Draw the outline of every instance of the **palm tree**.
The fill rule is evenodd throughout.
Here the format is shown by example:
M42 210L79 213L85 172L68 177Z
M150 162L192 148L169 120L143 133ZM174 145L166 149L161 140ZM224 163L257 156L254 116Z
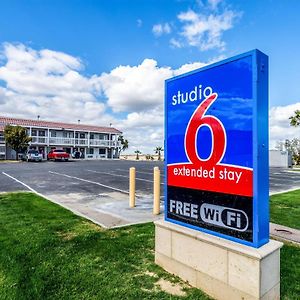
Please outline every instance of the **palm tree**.
M124 139L123 135L121 135L118 137L118 141L121 143L121 147L119 151L119 157L121 152L122 151L123 151L127 149L128 149L129 145L129 143L127 139Z
M300 125L300 110L297 110L295 111L293 116L289 117L290 123L290 125L296 127Z
M142 152L138 150L134 151L135 154L136 152L136 160L139 160L139 154L143 153Z
M161 158L161 151L164 151L162 147L158 146L159 147L156 147L154 151L155 151L156 154L158 154L158 159L160 162Z

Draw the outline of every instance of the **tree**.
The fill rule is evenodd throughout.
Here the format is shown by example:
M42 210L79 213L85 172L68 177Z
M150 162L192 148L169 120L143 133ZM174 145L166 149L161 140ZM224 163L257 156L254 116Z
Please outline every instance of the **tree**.
M25 152L29 145L29 144L32 139L27 134L27 133L26 129L20 126L16 126L6 125L4 129L4 137L6 142L12 149L16 151L16 158L18 161L18 154L24 152Z
M158 159L160 162L161 158L161 152L164 151L162 147L158 146L159 147L156 147L154 151L155 151L156 154L158 154Z
M296 138L295 138L290 141L291 140L286 140L285 142L285 146L287 150L291 152L293 160L296 165L299 165L300 163L300 139Z
M121 151L126 151L124 150L128 149L129 145L129 143L127 139L124 139L123 135L121 135L118 137L118 141L121 143L121 147L119 151L119 157L121 153Z
M154 159L152 155L148 154L145 156L146 160L152 160L153 162Z
M292 153L292 157L294 162L296 165L300 164L300 139L295 138L292 140L286 140L285 142L285 146L287 150L288 150ZM295 110L294 113L294 115L289 117L290 123L291 126L298 127L300 124L300 110Z
M143 153L142 152L138 150L134 151L135 154L136 152L136 160L139 160L139 154Z
M289 117L290 123L290 125L296 127L300 125L300 110L297 110L295 111L293 116Z

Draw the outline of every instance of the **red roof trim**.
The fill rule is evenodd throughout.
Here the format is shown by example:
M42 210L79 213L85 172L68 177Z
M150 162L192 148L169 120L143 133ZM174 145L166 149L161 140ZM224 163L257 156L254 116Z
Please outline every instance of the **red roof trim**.
M24 119L13 118L3 117L0 116L0 131L3 131L5 126L6 125L10 124L11 125L18 125L28 127L40 127L49 128L64 129L82 131L86 131L106 133L112 133L121 134L122 132L112 127L105 127L90 125L81 124L77 124L58 122L42 121L38 120Z

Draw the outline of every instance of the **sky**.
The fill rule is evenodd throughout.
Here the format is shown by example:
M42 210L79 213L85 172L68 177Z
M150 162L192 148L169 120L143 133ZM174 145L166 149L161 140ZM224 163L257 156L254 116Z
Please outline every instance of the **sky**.
M113 127L120 129L129 141L128 154L138 149L145 154L153 154L155 146L163 146L164 102L164 80L211 63L257 48L269 56L270 149L275 147L277 141L299 137L299 128L290 128L288 119L296 109L300 109L300 61L299 57L300 49L299 35L300 21L298 14L300 10L300 1L296 0L225 1L219 0L105 0L94 1L90 0L39 0L1 0L0 5L0 115L36 119L38 114L42 120L52 120L76 123L80 118L81 124L92 124L107 126L111 123Z

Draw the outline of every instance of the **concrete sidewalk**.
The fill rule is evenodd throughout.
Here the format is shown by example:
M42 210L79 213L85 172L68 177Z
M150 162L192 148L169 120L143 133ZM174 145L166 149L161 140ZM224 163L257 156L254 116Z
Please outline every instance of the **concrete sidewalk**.
M153 207L153 196L150 195L137 197L136 200L136 206L130 209L129 204L128 195L117 192L105 192L107 193L98 194L96 198L95 195L89 195L78 193L66 194L66 195L51 193L44 194L42 196L55 203L60 205L76 214L85 218L107 229L143 223L151 222L163 217L164 211L163 201L161 201L161 215L153 215L152 211Z
M294 243L296 243L300 245L300 230L299 230L281 225L272 223L270 223L270 236L283 241L288 241Z
M142 223L151 222L164 217L164 212L163 201L161 201L161 214L157 216L152 214L153 201L151 197L148 196L136 199L136 208L129 208L128 201L128 196L117 192L101 194L101 202L97 201L97 199L84 197L79 194L74 194L63 196L60 194L48 194L47 197L50 201L54 202L72 211L76 214L82 216L103 227L108 229ZM278 224L270 223L270 236L280 240L300 244L300 230L291 228Z

